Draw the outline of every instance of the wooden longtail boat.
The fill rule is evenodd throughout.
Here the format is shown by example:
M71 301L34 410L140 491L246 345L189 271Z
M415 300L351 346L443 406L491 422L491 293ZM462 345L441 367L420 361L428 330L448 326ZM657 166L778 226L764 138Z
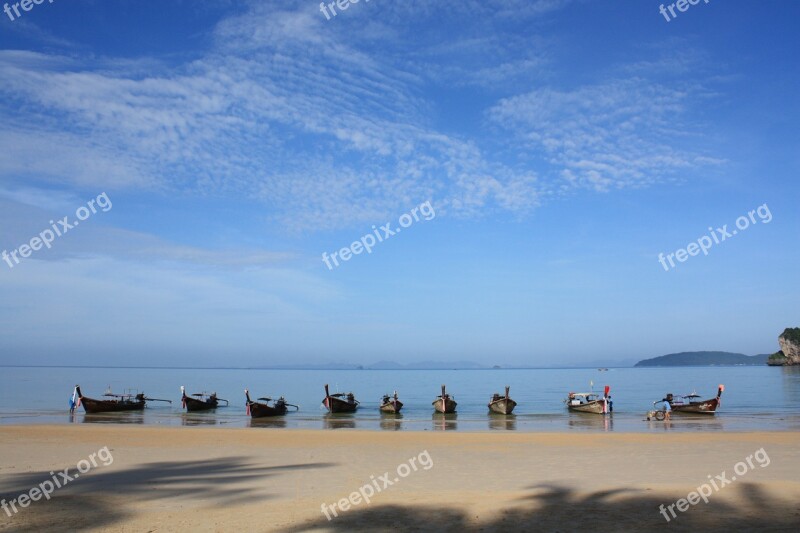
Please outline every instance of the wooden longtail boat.
M217 397L216 393L209 394L203 393L197 393L187 396L185 392L185 387L181 385L182 401L182 406L189 412L201 411L215 409L220 401L225 402L228 406L228 401Z
M352 392L348 393L342 393L330 394L328 384L324 386L326 395L322 402L323 405L327 408L330 413L349 413L354 412L357 410L359 403L355 398Z
M446 388L443 383L441 395L437 397L437 399L432 402L434 409L438 412L446 414L453 413L456 411L457 403L451 396L446 393Z
M607 414L611 413L611 400L609 394L610 387L606 386L602 396L598 393L578 393L570 392L565 402L570 411L598 414Z
M509 397L510 386L505 386L505 396L501 396L497 393L494 394L488 406L491 412L506 415L512 414L513 411L517 404L516 402Z
M724 385L720 384L718 388L718 395L714 398L703 400L699 400L700 396L694 393L684 396L675 396L669 392L662 401L669 403L672 411L678 413L705 414L713 415L721 404L721 395L724 390Z
M382 403L380 407L380 411L386 413L399 413L403 406L403 402L399 401L397 391L394 391L393 397L386 395L383 396Z
M77 402L71 407L71 412L77 405L83 405L85 412L90 413L120 412L127 411L140 411L144 409L147 401L161 401L171 403L171 401L145 397L144 393L112 394L110 390L103 395L114 399L100 400L83 396L79 385L76 385L74 394L77 398Z
M292 404L288 404L282 396L276 400L266 397L258 398L259 401L262 401L266 403L255 402L250 399L249 390L245 388L246 400L246 414L254 418L260 418L285 415L288 411L287 407L293 407L297 410L299 410L298 406ZM273 405L268 404L273 401Z

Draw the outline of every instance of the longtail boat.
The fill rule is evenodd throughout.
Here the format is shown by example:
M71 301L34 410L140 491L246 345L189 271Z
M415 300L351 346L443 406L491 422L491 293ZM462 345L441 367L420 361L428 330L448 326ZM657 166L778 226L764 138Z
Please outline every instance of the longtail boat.
M299 410L298 406L292 404L288 404L282 396L276 400L268 397L258 398L258 401L252 401L249 394L249 390L245 388L246 400L246 414L254 418L260 418L285 415L288 411L287 407L293 407L297 410ZM266 403L257 403L261 401Z
M495 393L489 403L488 408L492 412L504 415L508 415L512 413L517 404L516 402L509 397L510 386L505 386L505 396Z
M144 409L147 401L161 401L171 403L171 400L164 400L152 398L148 398L142 393L112 394L109 389L103 396L114 399L100 400L83 396L79 385L75 386L72 399L70 400L71 412L77 407L82 405L86 413L101 413L110 412L139 411Z
M598 414L607 414L611 413L611 399L609 395L610 386L606 386L602 396L598 393L578 393L570 392L565 402L570 411Z
M456 411L457 402L450 395L446 393L446 388L443 383L441 390L441 395L436 398L432 403L435 411L446 414L453 413Z
M715 398L704 400L699 400L700 396L695 393L683 396L675 396L669 392L662 401L669 403L672 411L677 413L708 414L713 415L721 404L721 395L724 390L724 385L720 384L718 387L718 392Z
M321 403L327 408L330 413L349 413L354 412L357 410L359 403L355 398L352 392L348 393L343 393L329 394L329 385L325 383L325 397Z
M217 397L216 393L209 394L205 393L195 393L190 396L186 395L184 386L181 386L182 399L182 406L189 412L201 411L215 409L222 400L227 406L229 401Z
M394 391L393 397L390 397L388 394L383 396L382 403L380 407L380 411L386 413L399 413L403 406L403 402L399 401L397 391Z

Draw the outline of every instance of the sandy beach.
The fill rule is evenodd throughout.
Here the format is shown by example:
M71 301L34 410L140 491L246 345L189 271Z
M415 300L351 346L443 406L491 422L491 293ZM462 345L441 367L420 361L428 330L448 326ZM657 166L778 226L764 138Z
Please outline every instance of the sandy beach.
M312 431L142 427L86 425L77 427L55 426L8 426L0 428L0 495L7 502L17 499L16 510L0 513L0 531L76 530L103 531L305 531L401 530L413 531L574 531L587 528L609 531L685 530L696 529L719 531L730 529L793 530L800 522L800 437L797 433L677 434L580 434ZM705 483L711 493L696 503L667 509ZM53 478L67 482L44 497L32 489ZM19 496L24 493L36 498L20 508Z

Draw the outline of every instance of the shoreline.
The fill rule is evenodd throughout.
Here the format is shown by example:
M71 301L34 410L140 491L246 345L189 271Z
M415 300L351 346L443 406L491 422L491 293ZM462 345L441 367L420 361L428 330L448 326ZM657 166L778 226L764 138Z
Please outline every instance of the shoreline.
M47 432L48 431L88 431L97 430L104 431L179 431L240 432L244 434L269 431L275 435L288 432L330 435L337 433L355 433L385 435L387 439L401 436L426 435L492 435L504 439L508 437L533 438L544 436L577 436L571 431L508 431L504 432L494 431L410 431L394 432L382 430L356 429L344 428L339 431L325 429L303 428L248 427L216 426L211 427L199 425L175 426L152 424L138 424L105 422L89 424L8 424L0 425L0 438L4 432L24 432L28 430ZM706 437L716 439L739 435L759 434L764 435L797 435L800 442L800 432L793 430L746 430L738 431L683 433L660 433L656 434L634 431L629 432L619 431L593 433L609 438L631 436L641 436L647 438L660 438L664 436L701 439ZM580 436L589 436L581 432Z
M0 413L0 426L36 426L49 425L63 427L79 425L94 426L191 427L235 429L331 430L349 430L373 432L456 432L479 433L483 432L530 433L571 432L583 434L602 433L722 433L763 431L768 432L789 432L800 431L800 414L780 413L758 416L726 412L714 415L675 414L669 422L645 419L645 413L618 412L605 416L581 413L523 413L505 416L483 413L445 415L415 412L398 416L379 414L377 410L354 414L291 414L284 416L254 419L237 411L198 413L175 412L152 409L141 413L94 414L54 412L12 412Z
M9 500L50 478L50 472L71 468L106 447L114 462L91 469L85 476L54 492L50 501L37 501L10 518L0 510L0 532L82 528L90 531L171 530L176 529L298 531L389 531L401 522L406 529L423 531L520 529L575 530L589 527L609 531L663 529L665 520L658 506L673 504L725 470L729 478L735 466L750 457L755 466L742 477L671 519L670 527L719 531L733 527L794 527L800 514L800 432L617 433L531 432L421 432L337 431L300 429L256 431L252 428L167 427L96 424L71 426L37 425L0 426L0 497ZM388 473L391 486L376 492L368 503L349 504L351 496ZM327 520L322 505L336 505L337 516ZM752 457L761 449L770 461L763 466Z
M52 429L60 431L70 429L89 428L142 431L153 430L158 431L175 430L198 431L241 432L308 433L319 433L323 435L330 435L336 433L356 433L382 435L390 437L422 435L495 435L502 438L518 436L570 436L574 438L603 435L608 437L625 436L661 437L666 436L687 436L697 439L705 435L712 436L730 436L756 434L783 435L800 434L800 430L792 428L768 429L720 429L706 430L702 420L672 420L670 424L662 421L648 421L649 427L641 430L608 429L604 430L596 426L602 425L603 418L597 417L600 424L588 424L584 427L579 427L564 429L455 429L438 427L434 429L394 429L338 426L334 427L318 428L297 426L287 427L269 424L283 421L270 419L262 426L258 422L248 426L225 424L208 425L202 424L177 425L153 423L107 422L77 423L73 422L51 423L24 422L20 423L0 423L0 433L7 429L42 430Z

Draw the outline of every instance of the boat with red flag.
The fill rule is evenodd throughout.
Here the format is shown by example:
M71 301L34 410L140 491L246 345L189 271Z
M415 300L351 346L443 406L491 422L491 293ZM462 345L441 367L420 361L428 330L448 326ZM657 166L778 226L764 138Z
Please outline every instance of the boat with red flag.
M456 411L457 403L448 393L447 395L444 383L441 388L441 395L436 398L432 403L432 404L436 412L447 414L453 413Z
M610 414L612 410L612 405L609 386L605 386L604 392L602 396L598 393L588 392L590 393L580 393L570 392L565 402L569 411L597 414Z
M505 395L503 396L497 393L494 394L488 405L489 410L494 413L505 415L510 415L517 404L514 400L511 399L509 395L510 387L506 385L505 390Z
M714 414L721 404L721 395L724 390L724 384L718 385L717 397L704 400L700 400L701 396L694 392L684 396L678 396L668 393L661 401L669 403L672 411L678 413L703 414Z

